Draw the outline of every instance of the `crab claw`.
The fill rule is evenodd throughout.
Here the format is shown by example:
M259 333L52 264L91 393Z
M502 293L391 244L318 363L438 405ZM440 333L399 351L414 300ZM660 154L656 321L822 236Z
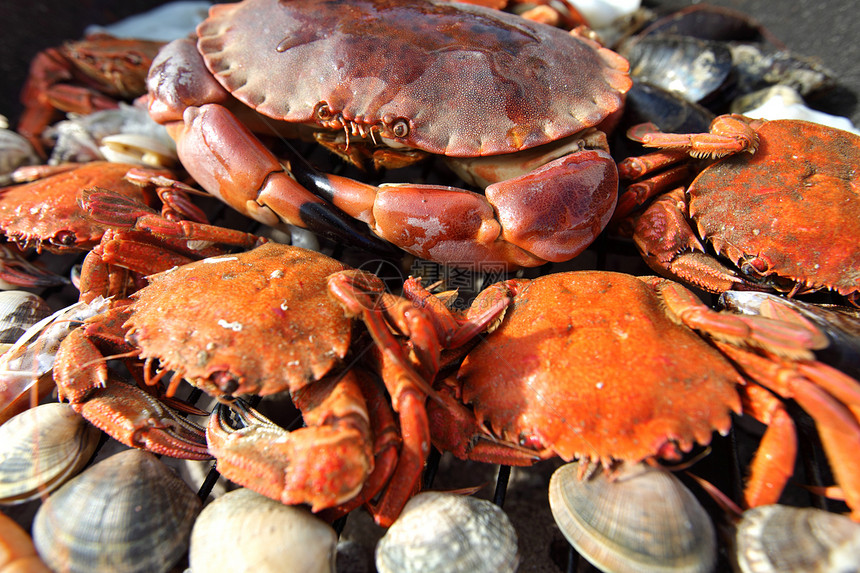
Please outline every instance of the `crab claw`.
M204 429L176 414L151 395L137 387L128 384L115 382L97 391L85 401L71 404L74 409L94 425L122 443L131 447L142 448L154 453L176 458L200 460L212 459L206 444Z
M308 427L288 432L251 408L239 398L228 406L220 403L210 418L206 433L210 450L216 458L218 470L226 478L285 504L308 503L314 512L344 503L359 493L373 469L373 455L368 416L364 400L352 374L333 382L317 382L295 393L294 399L299 407L306 406L303 412ZM233 429L228 419L231 408L245 427Z

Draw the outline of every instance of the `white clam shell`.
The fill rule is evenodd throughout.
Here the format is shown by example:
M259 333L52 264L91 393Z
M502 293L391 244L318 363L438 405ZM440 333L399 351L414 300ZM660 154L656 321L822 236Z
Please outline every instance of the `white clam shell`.
M59 489L42 504L36 514L33 526L33 541L42 559L53 571L97 573L131 572L166 573L172 569L187 550L192 524L203 506L198 497L179 477L152 454L143 450L129 449L114 455L92 466Z
M563 534L582 556L603 571L617 573L703 573L713 570L716 559L716 534L710 518L696 499L672 473L643 463L621 468L613 480L608 480L605 472L597 470L579 480L579 463L573 462L562 466L554 472L549 484L549 500L552 513Z
M413 573L435 571L445 571L449 573L502 573L515 571L519 562L516 532L506 514L496 505L489 501L467 496L438 492L423 492L416 495L407 503L399 517L379 542L376 549L376 566L380 573Z
M15 504L27 502L56 489L82 469L89 460L98 444L102 432L87 422L66 403L47 403L25 411L12 418L0 427L0 504Z
M298 573L334 573L337 541L337 535L330 526L303 507L285 505L247 489L237 489L223 495L205 507L193 526L189 554L190 570L195 573L234 573L249 572L260 573L288 571Z
M808 107L800 94L791 87L781 85L777 85L736 100L732 105L732 111L753 118L772 120L783 119L804 120L839 129L860 135L860 131L854 125L849 118L825 113Z
M742 573L844 573L860 571L860 524L854 522L845 516L813 508L799 508L781 505L767 505L745 511L736 531L737 564Z

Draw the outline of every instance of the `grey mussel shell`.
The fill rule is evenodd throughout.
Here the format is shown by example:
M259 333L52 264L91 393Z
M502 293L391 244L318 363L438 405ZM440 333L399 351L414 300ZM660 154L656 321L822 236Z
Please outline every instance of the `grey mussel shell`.
M407 503L399 517L379 542L376 549L376 565L379 573L423 573L433 571L444 571L448 573L502 573L515 571L519 562L516 533L506 514L492 502L468 496L437 492L424 492L416 495Z
M94 465L67 483L48 498L37 511L33 526L33 541L40 556L52 570L74 573L169 572L187 550L192 525L202 505L195 493L171 470L152 454L141 450L131 449L114 455Z
M66 403L47 403L17 414L0 427L0 504L15 504L27 502L56 489L81 470L91 457L100 440L101 432L85 420Z
M50 306L39 296L26 291L14 290L0 291L0 343L14 343L29 328L52 313Z
M605 572L618 573L702 573L714 570L716 558L716 537L714 527L704 508L674 475L644 463L621 467L613 480L607 479L606 473L598 469L579 479L579 462L573 462L562 466L554 472L549 484L549 500L553 517L566 538L584 558Z
M237 489L223 495L205 507L197 519L192 530L189 554L190 570L195 573L273 573L287 571L294 573L334 573L337 539L334 529L303 507L285 505L247 489Z
M737 563L742 573L847 573L860 571L860 524L854 522L847 517L813 508L799 508L780 505L767 505L745 511L736 531Z

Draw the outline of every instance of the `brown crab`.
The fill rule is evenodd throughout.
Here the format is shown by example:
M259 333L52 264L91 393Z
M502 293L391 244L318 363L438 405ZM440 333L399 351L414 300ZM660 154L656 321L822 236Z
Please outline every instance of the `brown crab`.
M31 63L28 78L21 92L21 100L25 108L18 125L18 131L30 140L43 156L44 152L40 136L44 129L59 115L59 111L86 114L102 109L117 108L117 99L129 101L145 93L145 78L153 59L164 43L137 39L117 38L108 34L91 34L80 41L67 42L60 46L49 48L37 54Z
M647 125L634 128L632 136L647 146L664 149L653 154L620 162L619 169L623 178L651 177L632 185L621 195L616 217L623 217L651 196L665 191L643 212L632 217L632 236L650 267L663 274L717 294L730 289L773 289L793 295L824 289L834 290L856 304L860 287L860 244L856 231L860 213L860 136L841 130L799 120L753 120L740 116L721 116L715 119L708 134L667 134ZM687 163L658 172L669 163L687 160L688 153L695 157L726 157L703 168ZM676 186L688 180L689 171L697 176L687 188ZM706 242L713 247L713 255L704 248Z
M615 123L630 83L625 59L582 36L484 7L430 0L366 0L346 5L319 0L248 0L213 6L207 19L198 28L198 42L183 40L169 44L157 57L149 74L150 114L172 132L182 164L205 189L243 213L272 226L284 221L320 232L348 233L353 224L341 218L341 210L367 224L376 235L420 257L462 266L490 260L514 268L570 259L583 250L605 226L616 202L617 172L601 130ZM286 164L273 155L252 132L273 133L290 137L309 135L357 163L402 165L431 154L445 156L472 182L488 186L484 194L443 186L407 184L366 185L350 179L313 173L296 161Z
M532 280L514 279L488 287L475 302L479 306L499 295L513 299L498 327L468 354L456 374L435 385L445 404L427 402L434 445L466 459L521 466L556 456L569 460L580 458L612 468L614 463L661 459L676 460L696 444L709 444L713 431L727 432L731 424L730 413L742 411L768 424L744 494L748 506L776 502L793 472L796 449L795 427L779 398L793 398L816 420L833 472L843 489L854 520L860 520L860 464L855 453L860 444L860 382L814 359L811 350L827 343L820 331L791 322L713 311L682 285L666 279L597 271L549 274Z

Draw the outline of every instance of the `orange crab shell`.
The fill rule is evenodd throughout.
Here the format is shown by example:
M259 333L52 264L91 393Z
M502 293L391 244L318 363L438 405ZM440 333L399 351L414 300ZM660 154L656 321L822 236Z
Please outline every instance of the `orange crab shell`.
M703 171L689 187L689 214L695 221L700 235L710 240L717 251L741 266L749 256L758 257L757 272L763 275L775 274L812 289L829 288L846 295L860 291L860 242L855 232L860 215L860 137L851 133L808 122L791 120L773 120L758 127L759 145L755 153L738 153L722 160Z
M87 250L98 244L106 227L94 221L77 203L82 190L97 187L104 187L126 196L145 201L146 197L140 186L125 179L126 172L138 165L97 161L84 164L79 167L28 183L5 188L0 199L0 227L8 239L23 244L34 243L40 249L59 251L72 249ZM173 176L169 171L151 170L153 174L168 177Z
M568 461L578 456L601 461L620 460L635 461L676 452L674 443L687 452L694 443L709 444L713 430L728 431L731 411L740 412L740 400L734 386L745 383L728 361L693 331L672 319L651 287L634 276L598 271L547 275L523 283L522 291L515 295L500 326L469 354L456 375L463 388L462 401L473 406L479 423L487 424L497 437L531 447L549 449L542 456L557 455Z
M352 322L328 293L325 277L349 268L335 260L313 251L268 243L252 251L206 259L151 276L148 286L135 294L130 317L125 324L129 340L140 348L140 358L158 358L163 369L176 371L189 381L210 393L265 394L297 389L322 377L340 363L351 342ZM237 386L228 389L214 379L224 372Z

